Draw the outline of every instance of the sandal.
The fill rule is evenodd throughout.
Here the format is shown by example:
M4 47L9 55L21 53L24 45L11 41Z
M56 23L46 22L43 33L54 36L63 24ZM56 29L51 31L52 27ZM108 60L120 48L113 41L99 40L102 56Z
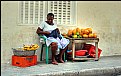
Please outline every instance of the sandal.
M52 64L57 65L59 64L56 62L52 62Z

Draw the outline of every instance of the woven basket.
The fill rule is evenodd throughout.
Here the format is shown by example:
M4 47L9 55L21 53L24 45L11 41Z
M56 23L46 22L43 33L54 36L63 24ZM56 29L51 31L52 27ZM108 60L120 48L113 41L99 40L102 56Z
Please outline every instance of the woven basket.
M26 51L16 49L12 48L13 50L13 54L17 56L30 56L35 55L36 50Z

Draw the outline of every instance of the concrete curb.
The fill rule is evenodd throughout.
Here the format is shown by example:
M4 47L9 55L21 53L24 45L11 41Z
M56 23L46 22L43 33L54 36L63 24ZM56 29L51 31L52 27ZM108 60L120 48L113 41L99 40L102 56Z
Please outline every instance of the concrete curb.
M59 72L48 73L37 75L31 75L34 76L116 76L121 75L121 66L117 67L111 67L107 68L109 67L103 68L98 68L86 69L78 71L67 71L63 72L59 71Z

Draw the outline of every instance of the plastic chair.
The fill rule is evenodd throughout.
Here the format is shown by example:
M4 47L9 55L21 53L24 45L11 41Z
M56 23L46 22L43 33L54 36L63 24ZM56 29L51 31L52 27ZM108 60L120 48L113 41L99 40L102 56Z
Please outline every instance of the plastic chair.
M40 57L40 61L42 61L43 49L45 46L46 56L46 64L50 63L49 62L49 55L48 57L49 53L48 55L50 46L47 46L46 43L46 37L41 35L38 36L44 40L40 41L42 42L41 52ZM66 61L65 56L65 52L64 55L64 61Z

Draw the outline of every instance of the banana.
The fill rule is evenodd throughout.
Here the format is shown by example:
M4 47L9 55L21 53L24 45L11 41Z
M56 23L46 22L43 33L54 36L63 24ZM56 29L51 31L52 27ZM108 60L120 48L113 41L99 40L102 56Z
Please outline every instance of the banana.
M24 50L28 51L35 50L36 50L40 47L36 44L31 44L33 45L24 45L23 48Z

